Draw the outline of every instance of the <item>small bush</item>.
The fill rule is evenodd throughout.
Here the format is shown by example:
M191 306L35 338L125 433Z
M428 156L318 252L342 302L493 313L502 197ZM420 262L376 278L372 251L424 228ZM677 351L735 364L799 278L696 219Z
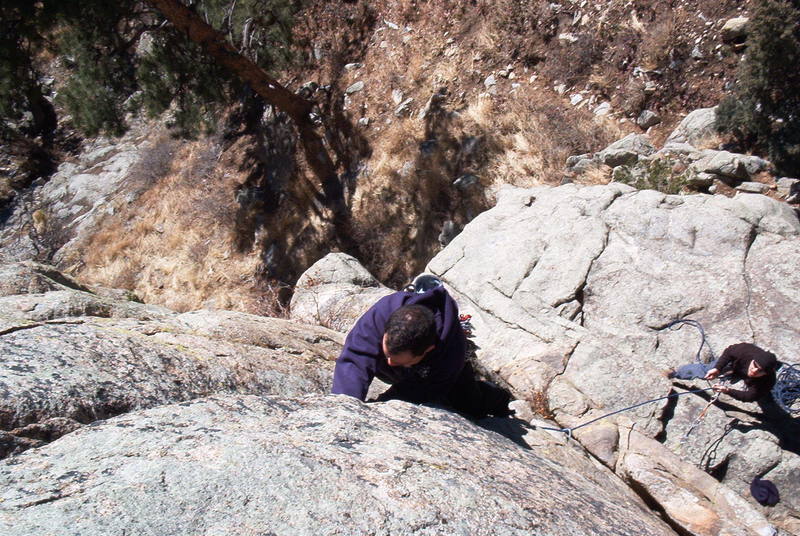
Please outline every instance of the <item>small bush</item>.
M615 181L630 185L638 189L647 189L659 191L668 194L678 194L685 185L686 181L685 174L674 172L674 163L667 159L657 159L652 161L641 161L634 166L620 166L614 170L613 177Z

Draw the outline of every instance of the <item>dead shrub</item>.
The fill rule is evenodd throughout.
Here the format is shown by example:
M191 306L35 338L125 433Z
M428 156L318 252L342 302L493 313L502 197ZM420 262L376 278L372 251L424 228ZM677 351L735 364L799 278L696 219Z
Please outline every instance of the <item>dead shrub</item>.
M549 402L545 391L535 391L530 400L531 407L535 413L546 419L550 419L551 420L555 418L555 414L551 410L549 406Z

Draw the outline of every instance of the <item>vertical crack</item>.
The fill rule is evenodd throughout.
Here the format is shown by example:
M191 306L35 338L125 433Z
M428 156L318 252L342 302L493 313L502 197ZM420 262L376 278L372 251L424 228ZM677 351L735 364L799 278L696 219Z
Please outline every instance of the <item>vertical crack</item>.
M751 312L752 288L750 278L747 271L747 262L749 254L757 236L757 231L755 227L752 227L748 236L743 258L742 273L745 284L746 295L745 300L745 311L748 324L750 328L751 338L755 344L756 335L752 320Z

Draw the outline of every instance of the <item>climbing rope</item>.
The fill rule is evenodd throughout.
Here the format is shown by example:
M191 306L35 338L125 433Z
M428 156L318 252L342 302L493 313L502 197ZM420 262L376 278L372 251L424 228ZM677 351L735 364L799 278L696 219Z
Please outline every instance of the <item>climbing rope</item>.
M679 443L681 446L685 444L689 437L696 427L700 425L704 419L707 413L709 408L719 399L721 392L716 392L712 398L709 401L703 410L699 413L697 417L690 426L680 439Z
M701 337L701 342L696 354L695 359L696 363L702 363L701 356L703 346L707 346L711 357L710 362L715 359L714 353L707 341L704 329L699 321L688 319L677 319L668 324L664 329L671 329L678 324L678 330L685 324L693 326L699 330Z
M647 404L680 396L713 390L713 387L710 387L678 393L673 393L669 395L649 400L644 401L628 407L608 413L576 426L567 428L560 428L537 426L535 427L540 429L566 433L569 439L572 439L572 435L573 431L589 425L593 423L611 416L631 410Z
M791 415L800 415L800 369L797 364L784 364L780 369L774 386L772 392L773 397L777 404L785 411Z

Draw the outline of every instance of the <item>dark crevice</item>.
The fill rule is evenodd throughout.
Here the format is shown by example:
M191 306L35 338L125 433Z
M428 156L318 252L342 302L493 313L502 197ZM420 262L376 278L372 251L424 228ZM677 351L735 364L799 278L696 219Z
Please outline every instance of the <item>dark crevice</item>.
M687 530L670 517L658 501L650 494L646 488L636 481L632 480L629 478L625 480L629 486L643 501L650 509L658 514L662 519L666 523L678 534L681 536L693 536L693 533Z
M667 426L669 422L673 417L678 403L678 396L673 396L675 397L668 398L666 403L663 408L661 414L658 418L661 424L661 431L653 438L663 444L667 439ZM671 389L668 395L672 395L675 391Z
M704 468L707 473L718 481L722 481L726 477L730 462L730 457L725 457L722 461L717 464L713 466L707 466Z

